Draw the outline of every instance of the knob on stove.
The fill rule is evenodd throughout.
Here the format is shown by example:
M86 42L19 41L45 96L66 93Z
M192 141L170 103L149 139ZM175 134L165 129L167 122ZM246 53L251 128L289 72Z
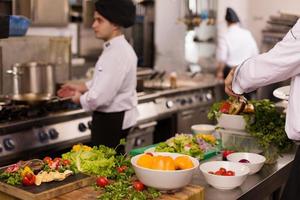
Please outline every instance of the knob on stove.
M6 138L3 140L4 148L8 151L10 151L14 149L15 148L15 144L13 140L10 138Z
M80 132L85 132L87 130L87 126L83 123L79 123L78 128Z
M92 129L92 121L88 121L88 128L91 129Z
M58 138L59 134L57 130L53 128L51 130L50 128L48 132L49 134L51 139L55 139Z
M38 133L38 135L40 142L44 142L48 140L49 138L48 134L43 130L40 130Z

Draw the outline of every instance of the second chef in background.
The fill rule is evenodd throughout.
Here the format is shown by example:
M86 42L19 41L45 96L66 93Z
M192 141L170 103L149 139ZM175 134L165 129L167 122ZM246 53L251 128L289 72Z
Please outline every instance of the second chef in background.
M217 56L218 65L217 68L217 73L216 75L219 80L223 80L228 74L232 67L236 66L240 64L245 60L250 57L257 55L259 53L258 50L257 45L252 35L249 31L245 29L240 26L240 21L237 15L233 9L227 7L225 19L227 23L228 28L226 32L220 35L218 39Z
M94 22L92 26L97 38L104 40L103 51L96 64L93 79L85 83L75 84L67 83L58 91L58 95L62 97L68 97L72 96L72 100L76 103L81 104L82 108L88 111L93 111L91 132L93 145L103 144L109 147L114 147L118 145L121 138L125 138L131 127L135 125L138 116L137 107L136 81L137 57L133 49L126 40L121 29L127 28L133 25L135 20L136 9L134 3L130 0L98 0L95 4Z

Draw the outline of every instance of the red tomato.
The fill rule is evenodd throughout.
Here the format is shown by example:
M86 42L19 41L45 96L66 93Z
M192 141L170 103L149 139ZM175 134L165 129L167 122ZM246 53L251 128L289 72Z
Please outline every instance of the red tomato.
M226 173L226 176L235 176L235 172L234 172L230 170L229 169Z
M98 177L96 180L96 184L100 187L104 187L109 184L109 182L107 178L105 177Z
M149 152L146 152L148 153L144 153L148 155L153 156L153 154Z
M127 168L127 166L122 166L117 168L118 173L123 173Z
M19 166L16 164L14 164L10 166L5 170L5 172L10 173L15 172L19 170Z
M134 186L135 190L140 191L144 190L145 188L144 184L142 182L138 181L134 181L133 184L133 188Z
M62 159L57 157L52 161L57 162L58 161L59 163Z
M52 158L48 156L47 156L43 159L44 163L48 164L51 160L52 162Z
M66 159L64 159L63 161L62 159L62 164L66 166L67 166L71 164L70 160Z
M221 175L225 175L226 173L226 169L222 167L218 170L223 174Z
M229 112L229 108L230 110L231 104L228 102L223 102L220 108L220 112L228 114Z
M213 174L217 175L221 175L222 177L223 173L222 171L217 171Z
M232 150L224 150L222 154L223 159L222 157L223 160L227 160L227 156L232 153L234 153L234 151Z
M25 173L27 174L23 177L22 181L23 185L27 186L32 185L34 185L35 181L35 175L34 175L31 173Z

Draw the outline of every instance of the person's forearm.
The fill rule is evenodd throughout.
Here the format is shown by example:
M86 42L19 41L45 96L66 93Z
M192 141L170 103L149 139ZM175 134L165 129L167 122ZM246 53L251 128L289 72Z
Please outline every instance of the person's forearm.
M300 51L300 38L295 38L291 31L290 31L281 42L277 43L273 49L268 52L251 58L247 60L236 69L232 87L233 91L238 94L246 92L250 92L260 87L285 80L300 74L300 58L298 55ZM299 26L293 28L295 31L294 35L300 35L300 21L296 24Z

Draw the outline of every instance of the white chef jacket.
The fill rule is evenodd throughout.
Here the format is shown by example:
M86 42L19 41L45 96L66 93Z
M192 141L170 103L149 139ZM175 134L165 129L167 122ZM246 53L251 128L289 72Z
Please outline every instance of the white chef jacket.
M247 60L238 67L235 72L232 87L233 91L238 94L247 93L263 86L273 83L282 81L287 79L292 78L288 105L285 129L289 138L295 140L300 140L300 19L280 42L275 45L269 52L253 57Z
M80 97L80 103L84 110L91 111L98 111L107 113L125 111L122 129L126 129L132 126L136 123L138 115L137 104L136 83L137 57L132 47L125 39L124 35L121 35L110 40L103 44L103 51L96 64L93 77L91 81L86 82L87 89L89 90Z
M258 54L258 50L256 42L253 37L251 33L247 30L243 28L241 28L239 24L234 24L229 26L227 32L219 37L218 40L218 45L216 54L217 60L224 63L228 66L231 67L236 66L240 64L246 59L253 56Z

